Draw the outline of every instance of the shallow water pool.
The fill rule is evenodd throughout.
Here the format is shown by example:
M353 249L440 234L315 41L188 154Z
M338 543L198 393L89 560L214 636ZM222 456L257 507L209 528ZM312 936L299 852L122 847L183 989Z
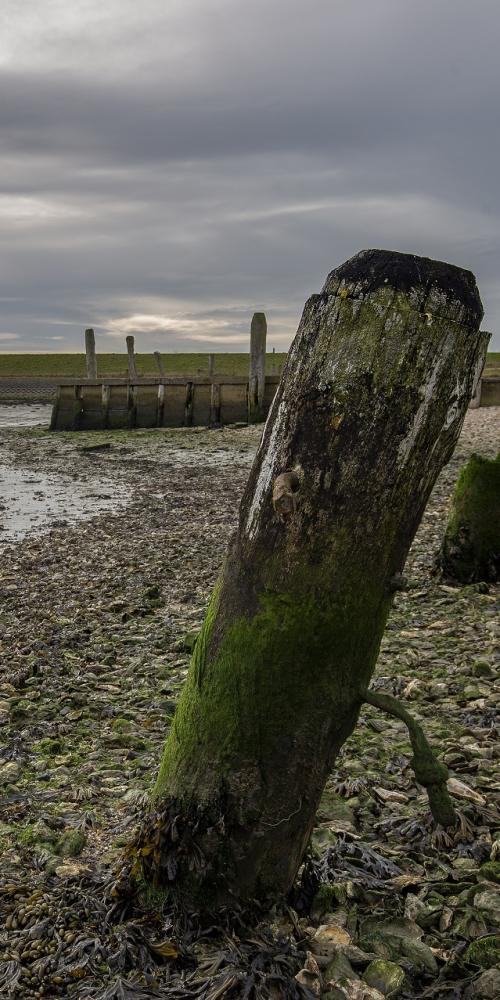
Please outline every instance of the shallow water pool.
M105 477L84 482L56 474L49 474L11 467L0 463L0 545L18 541L28 534L39 533L55 527L62 527L107 511L115 512L129 502L130 494L122 484Z
M49 404L38 403L40 404L0 404L0 428L17 427L28 427L40 425L48 427L51 418L52 406Z

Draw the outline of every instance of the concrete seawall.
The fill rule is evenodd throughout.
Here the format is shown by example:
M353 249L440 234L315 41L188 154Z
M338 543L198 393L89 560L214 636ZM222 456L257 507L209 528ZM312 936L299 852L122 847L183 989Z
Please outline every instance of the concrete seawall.
M248 417L246 399L248 380L244 377L214 375L171 378L143 378L132 384L125 379L111 378L91 383L85 380L27 377L0 377L0 401L13 403L28 402L56 402L57 408L54 429L87 429L87 421L97 420L96 427L159 426L183 426L187 421L205 426L215 423L245 422ZM481 387L472 406L500 406L500 376L482 376ZM266 380L264 406L264 418L267 413L280 376L267 375ZM213 418L218 406L217 392L220 398L220 419ZM68 426L77 414L79 427ZM187 399L187 386L192 386L192 400ZM152 422L144 423L147 411ZM109 404L106 396L109 388Z
M500 377L488 376L483 376L480 385L480 393L479 406L500 406Z
M208 377L138 379L133 382L121 379L87 380L77 383L72 380L60 381L52 415L51 430L87 430L159 427L204 426L245 422L249 419L249 378L212 375ZM262 409L262 417L266 416L277 388L279 375L266 376Z

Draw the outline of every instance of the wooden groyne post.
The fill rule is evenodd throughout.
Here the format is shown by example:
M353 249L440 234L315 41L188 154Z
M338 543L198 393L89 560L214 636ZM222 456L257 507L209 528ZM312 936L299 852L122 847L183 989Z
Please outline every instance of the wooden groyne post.
M86 365L87 369L87 379L97 379L97 365L95 343L95 336L93 328L86 328L85 333Z
M126 342L128 358L128 374L130 380L136 380L138 376L136 365L134 349L134 338L131 334L126 337Z
M482 363L475 373L474 390L470 404L470 408L477 408L481 407L483 382L482 375L483 375L487 348L491 335L488 331L481 331L484 345L484 357Z
M161 355L159 351L154 351L154 356L159 372L161 378L165 377L165 373L162 360Z
M453 453L473 387L474 370L484 349L478 331L482 309L473 274L442 262L380 250L363 251L329 274L321 293L309 296L242 498L237 521L173 720L149 811L133 849L141 877L186 913L205 911L210 921L218 908L243 907L283 897L290 890L305 855L324 788L338 753L355 727L363 700L410 719L416 779L427 790L434 819L445 828L456 822L445 786L447 770L429 751L410 716L395 699L368 690L398 578L436 478ZM190 848L193 841L203 864L193 865Z
M263 408L265 385L265 369L266 353L267 323L265 313L257 312L253 315L251 324L250 347L249 387L248 408L248 423L260 422L263 418Z

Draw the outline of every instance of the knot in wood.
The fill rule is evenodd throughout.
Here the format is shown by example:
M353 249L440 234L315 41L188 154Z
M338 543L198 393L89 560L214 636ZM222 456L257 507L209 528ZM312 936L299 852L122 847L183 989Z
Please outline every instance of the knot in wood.
M297 504L297 496L300 486L300 481L297 473L292 470L287 470L274 479L272 497L273 507L280 517L287 518L295 513Z

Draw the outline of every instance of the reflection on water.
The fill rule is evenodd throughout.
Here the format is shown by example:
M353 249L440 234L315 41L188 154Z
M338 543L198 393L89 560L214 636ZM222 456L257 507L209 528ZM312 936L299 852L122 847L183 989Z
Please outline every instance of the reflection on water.
M52 409L51 404L41 404L0 404L0 428L11 427L26 427L40 425L49 426Z
M37 533L55 527L61 527L106 511L115 511L127 503L126 489L109 479L94 479L88 482L81 482L54 474L46 475L37 471L21 470L0 464L0 544L19 540L29 533Z

